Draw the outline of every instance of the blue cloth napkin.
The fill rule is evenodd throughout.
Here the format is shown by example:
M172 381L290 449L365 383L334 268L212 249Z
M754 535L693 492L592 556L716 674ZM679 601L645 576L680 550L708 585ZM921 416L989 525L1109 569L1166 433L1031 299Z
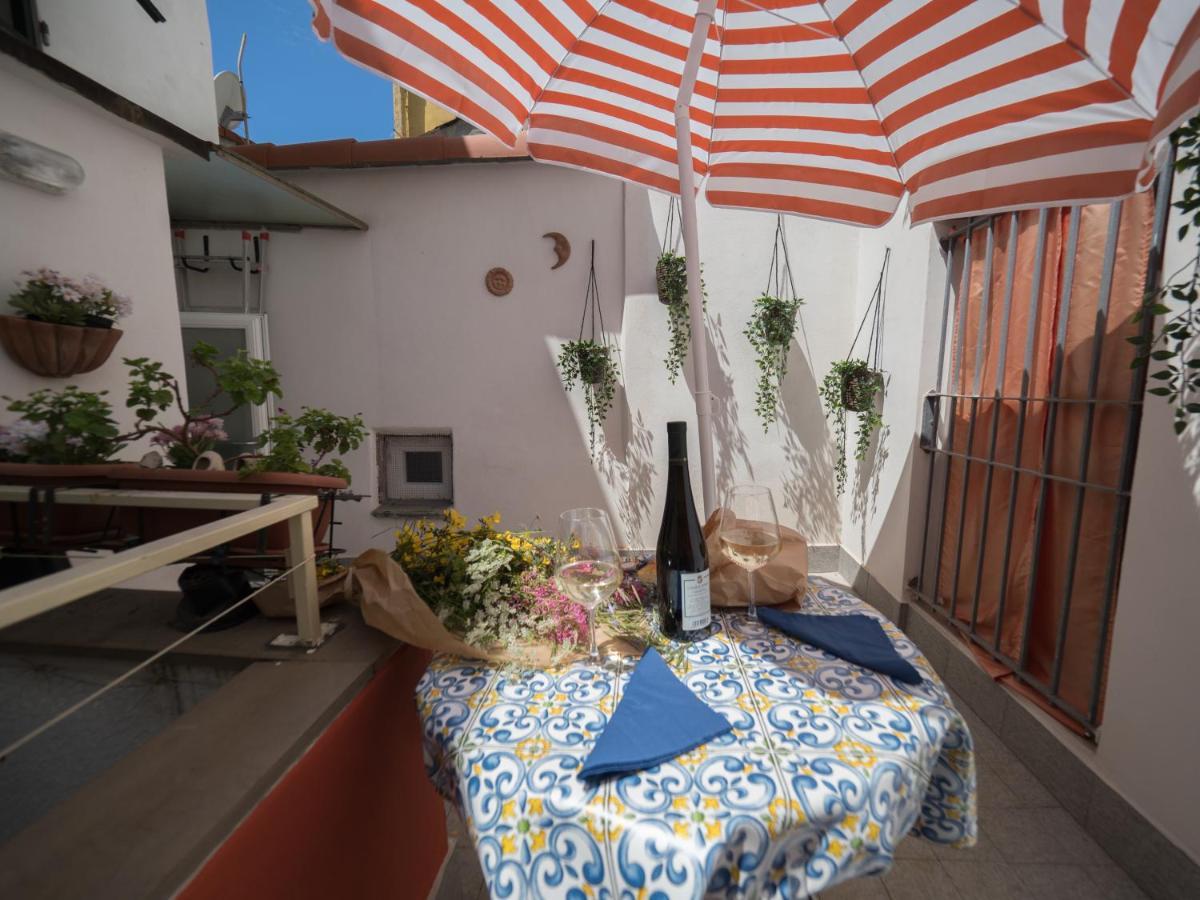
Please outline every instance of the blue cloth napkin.
M656 650L648 649L634 670L621 699L580 772L581 778L592 779L615 773L625 773L643 770L669 760L732 730L730 723L693 694L675 675Z
M782 612L768 607L760 607L757 614L763 623L857 665L889 676L899 681L911 684L920 684L923 678L915 668L901 657L878 621L870 616L860 614L842 615L814 615Z

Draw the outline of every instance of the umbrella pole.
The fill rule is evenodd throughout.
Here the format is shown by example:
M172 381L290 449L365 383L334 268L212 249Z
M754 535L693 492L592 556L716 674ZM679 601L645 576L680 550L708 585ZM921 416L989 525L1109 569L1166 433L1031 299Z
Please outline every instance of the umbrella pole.
M708 342L703 310L695 183L692 155L690 105L705 43L714 14L716 0L700 0L675 108L675 116L679 173L680 206L687 275L687 289L692 341L691 351L701 467L703 504L706 519L715 508L715 469L713 453L712 395L709 387L708 368Z

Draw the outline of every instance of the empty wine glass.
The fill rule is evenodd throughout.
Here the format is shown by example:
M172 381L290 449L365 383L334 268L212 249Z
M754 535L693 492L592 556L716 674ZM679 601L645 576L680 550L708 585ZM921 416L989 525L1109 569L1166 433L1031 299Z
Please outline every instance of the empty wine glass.
M600 604L613 596L621 581L621 565L611 521L605 511L593 508L577 508L561 513L559 534L560 548L556 568L556 580L560 590L587 610L590 641L589 663L596 665L600 663L595 624L595 611Z
M719 527L719 537L722 548L731 561L746 571L749 583L748 616L756 620L754 572L763 566L779 552L781 544L780 530L771 491L766 486L755 484L740 484L728 489L723 506Z

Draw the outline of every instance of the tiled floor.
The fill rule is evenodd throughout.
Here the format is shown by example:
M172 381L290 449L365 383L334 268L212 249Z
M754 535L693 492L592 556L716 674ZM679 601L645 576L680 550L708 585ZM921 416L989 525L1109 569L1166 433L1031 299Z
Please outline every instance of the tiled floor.
M958 697L956 703L968 721L976 742L979 783L980 840L972 850L955 850L911 837L898 848L892 870L880 877L856 880L820 894L821 900L1011 900L1135 900L1146 896L1086 833L1000 740ZM487 892L470 840L463 836L447 865L436 900L486 900Z

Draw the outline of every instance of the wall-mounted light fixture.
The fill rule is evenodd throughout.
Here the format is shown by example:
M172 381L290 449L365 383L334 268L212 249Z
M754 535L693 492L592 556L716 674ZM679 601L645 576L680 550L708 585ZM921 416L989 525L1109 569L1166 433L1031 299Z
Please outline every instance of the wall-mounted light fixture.
M83 167L72 157L7 132L0 130L0 177L20 183L48 193L61 195L78 187L83 182L85 175Z

